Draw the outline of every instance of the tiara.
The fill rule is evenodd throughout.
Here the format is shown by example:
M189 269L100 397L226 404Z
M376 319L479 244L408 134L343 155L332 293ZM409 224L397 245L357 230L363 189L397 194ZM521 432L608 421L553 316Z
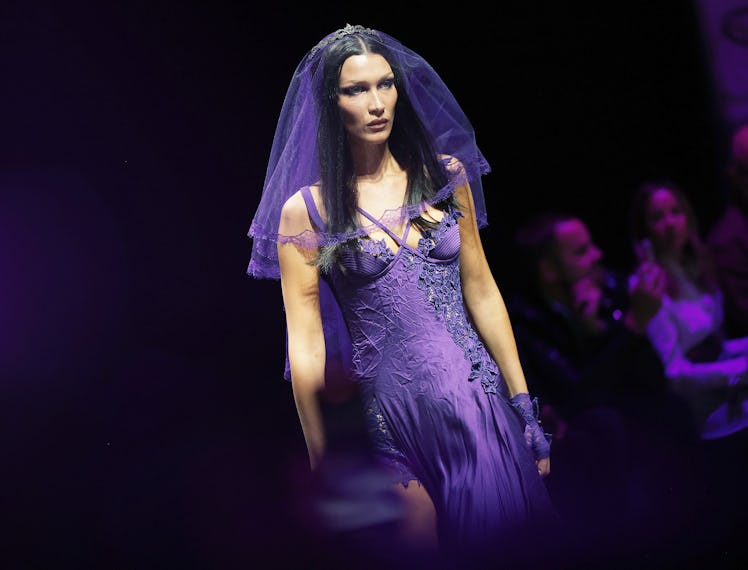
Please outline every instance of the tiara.
M346 24L345 27L337 30L320 41L310 52L308 57L311 58L321 49L334 42L348 35L356 33L363 33L376 35L376 31L360 25L356 25Z

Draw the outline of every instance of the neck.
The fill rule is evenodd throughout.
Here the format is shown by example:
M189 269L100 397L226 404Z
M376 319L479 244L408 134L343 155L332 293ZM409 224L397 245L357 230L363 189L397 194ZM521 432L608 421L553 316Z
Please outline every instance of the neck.
M351 152L356 176L359 181L364 181L369 180L374 181L382 178L394 167L395 163L394 159L386 143L374 145L361 144L351 146Z

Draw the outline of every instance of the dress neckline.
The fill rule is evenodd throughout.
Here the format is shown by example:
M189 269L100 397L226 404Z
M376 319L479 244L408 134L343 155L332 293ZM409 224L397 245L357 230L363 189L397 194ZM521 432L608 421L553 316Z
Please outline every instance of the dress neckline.
M404 248L414 252L416 250L407 243L407 239L412 223L409 217L406 222L402 237L397 236L395 233L382 223L371 214L362 208L357 206L357 211L368 219L388 235L395 243L398 246L397 251L393 251L386 243L382 244L392 253L394 257L397 257ZM372 239L370 238L362 238L365 239Z

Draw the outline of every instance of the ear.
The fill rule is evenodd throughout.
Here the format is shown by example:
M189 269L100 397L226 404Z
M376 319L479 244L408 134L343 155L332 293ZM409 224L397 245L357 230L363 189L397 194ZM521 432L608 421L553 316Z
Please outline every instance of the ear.
M556 265L551 259L547 258L543 258L538 261L538 273L542 281L549 283L554 283L558 281L558 273Z

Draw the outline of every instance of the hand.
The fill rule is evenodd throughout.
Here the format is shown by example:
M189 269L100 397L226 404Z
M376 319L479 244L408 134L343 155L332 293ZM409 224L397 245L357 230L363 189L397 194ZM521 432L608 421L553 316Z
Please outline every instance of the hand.
M550 443L549 436L546 435L539 421L539 406L537 398L531 399L527 392L523 392L515 395L510 398L510 402L514 408L518 411L525 422L524 436L528 446L532 451L537 462L546 459L550 456Z
M723 360L722 363L725 367L725 372L727 379L727 388L744 388L748 383L748 357L742 354L741 356Z
M656 258L652 242L649 238L645 238L634 244L634 252L639 263L650 262L654 262Z
M541 477L547 477L550 473L550 457L549 457L536 461L537 469L538 467L538 472Z
M642 333L647 325L660 309L662 305L662 298L665 292L667 279L665 270L656 262L646 261L640 264L631 278L629 287L630 305L625 321L626 325L636 332Z
M598 282L593 277L585 277L574 283L571 288L572 303L572 307L584 325L592 332L599 332L605 326L599 316L599 308L602 297L602 290Z

